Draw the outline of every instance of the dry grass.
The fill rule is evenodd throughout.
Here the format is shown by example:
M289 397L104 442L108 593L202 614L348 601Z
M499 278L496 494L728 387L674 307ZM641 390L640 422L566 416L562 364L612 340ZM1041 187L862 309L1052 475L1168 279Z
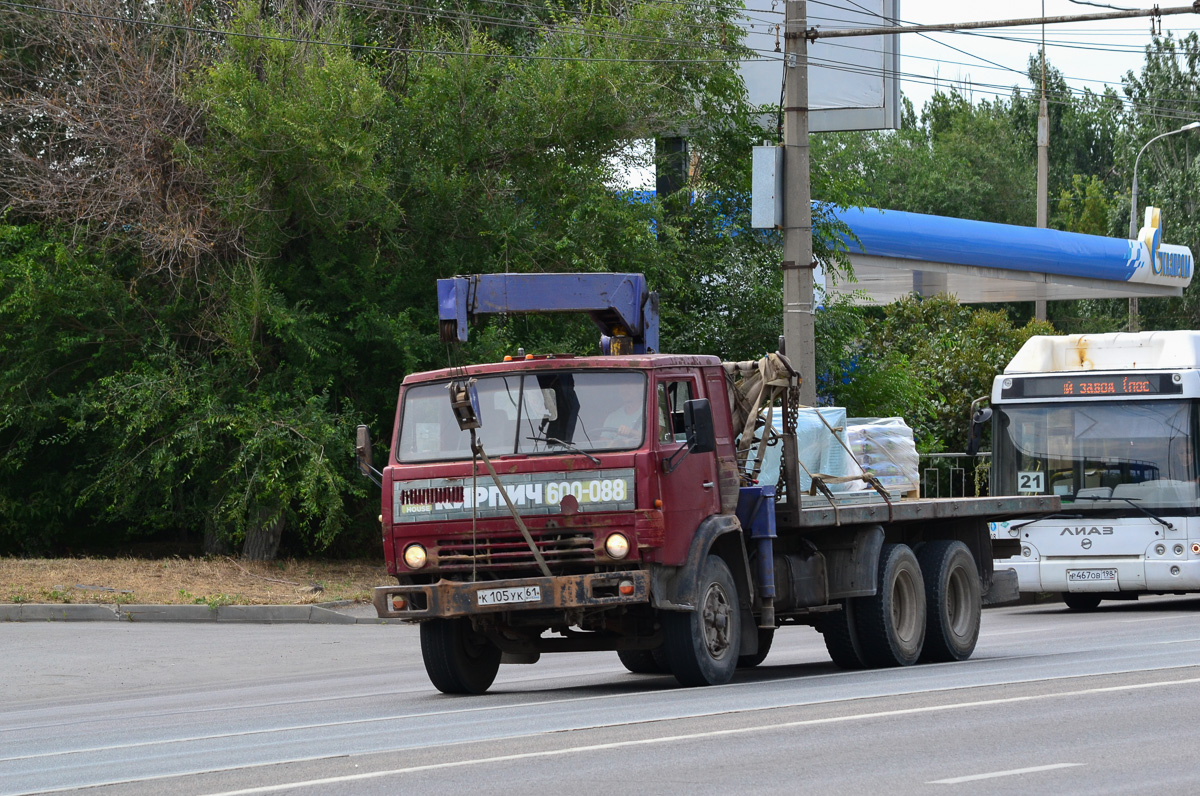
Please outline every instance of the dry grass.
M162 559L111 558L33 559L0 558L0 602L31 603L211 604L306 604L338 600L369 602L372 588L393 582L381 562L294 560L270 562L245 562L226 557Z

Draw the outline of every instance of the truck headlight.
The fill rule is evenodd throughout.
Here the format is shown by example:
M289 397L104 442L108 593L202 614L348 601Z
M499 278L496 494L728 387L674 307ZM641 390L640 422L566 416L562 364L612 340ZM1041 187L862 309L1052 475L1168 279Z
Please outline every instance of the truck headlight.
M629 554L629 541L622 533L613 533L608 536L605 541L605 550L609 557L613 559L623 559Z
M427 554L425 548L420 544L413 543L405 548L403 554L403 558L406 565L411 569L419 569L426 565L427 559Z

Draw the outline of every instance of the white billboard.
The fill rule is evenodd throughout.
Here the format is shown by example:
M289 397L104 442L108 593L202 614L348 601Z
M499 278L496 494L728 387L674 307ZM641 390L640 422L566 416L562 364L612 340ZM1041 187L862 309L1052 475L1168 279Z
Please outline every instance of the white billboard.
M853 130L898 129L900 125L899 54L899 35L837 38L809 43L809 125L812 132ZM780 105L783 74L784 26L784 0L745 0L744 25L747 32L745 44L754 51L753 57L769 60L742 62L741 69L752 105ZM807 27L831 29L891 26L899 13L900 0L811 0L807 4ZM766 126L774 127L775 119L763 119Z

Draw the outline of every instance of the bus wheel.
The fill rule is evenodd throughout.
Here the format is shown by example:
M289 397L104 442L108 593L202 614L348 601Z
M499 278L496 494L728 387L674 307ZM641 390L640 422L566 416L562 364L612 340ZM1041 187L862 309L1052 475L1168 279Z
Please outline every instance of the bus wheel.
M923 576L927 614L926 631L921 660L927 662L965 661L974 651L978 638L981 620L981 587L974 559L969 550L962 542L953 540L936 540L923 545L916 556Z
M493 643L473 629L470 619L437 619L421 623L420 630L422 656L428 676L437 689L448 694L481 694L487 691L497 675L502 653Z
M1064 592L1062 596L1063 601L1070 610L1080 612L1087 612L1095 610L1099 605L1102 599L1100 595L1095 593Z
M697 590L697 609L691 612L664 612L665 650L672 672L680 684L687 686L719 685L731 681L737 666L741 630L739 601L734 580L728 565L718 556L708 555Z
M855 617L863 660L868 667L882 667L912 665L919 659L923 646L926 627L926 606L924 585L919 564L910 547L902 544L885 544L881 550L877 578L877 593L869 597L855 598Z

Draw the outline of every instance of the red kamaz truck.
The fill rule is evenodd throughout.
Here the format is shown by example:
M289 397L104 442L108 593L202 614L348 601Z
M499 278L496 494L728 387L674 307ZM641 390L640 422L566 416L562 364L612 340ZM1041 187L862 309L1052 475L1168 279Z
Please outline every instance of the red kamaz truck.
M490 312L587 311L603 332L601 357L523 353L500 362L409 375L401 386L387 465L380 473L371 466L370 435L359 427L358 466L381 485L384 558L397 583L375 589L378 615L419 622L424 663L433 685L445 693L482 693L490 687L501 663L534 663L542 653L612 650L633 673L670 672L684 686L719 684L765 659L777 627L808 624L822 633L833 662L848 669L967 659L975 649L984 597L1015 599L1016 583L995 578L991 561L1018 553L1019 545L990 539L988 520L1057 511L1055 496L955 499L909 499L881 488L845 495L830 491L824 474L806 473L809 489L803 494L794 431L800 380L780 353L755 362L723 363L715 357L657 353L657 299L637 274L482 275L439 281L439 311L445 338L465 340L469 317ZM781 445L780 469L772 484L758 478L764 449ZM783 414L782 434L775 430L774 414Z

